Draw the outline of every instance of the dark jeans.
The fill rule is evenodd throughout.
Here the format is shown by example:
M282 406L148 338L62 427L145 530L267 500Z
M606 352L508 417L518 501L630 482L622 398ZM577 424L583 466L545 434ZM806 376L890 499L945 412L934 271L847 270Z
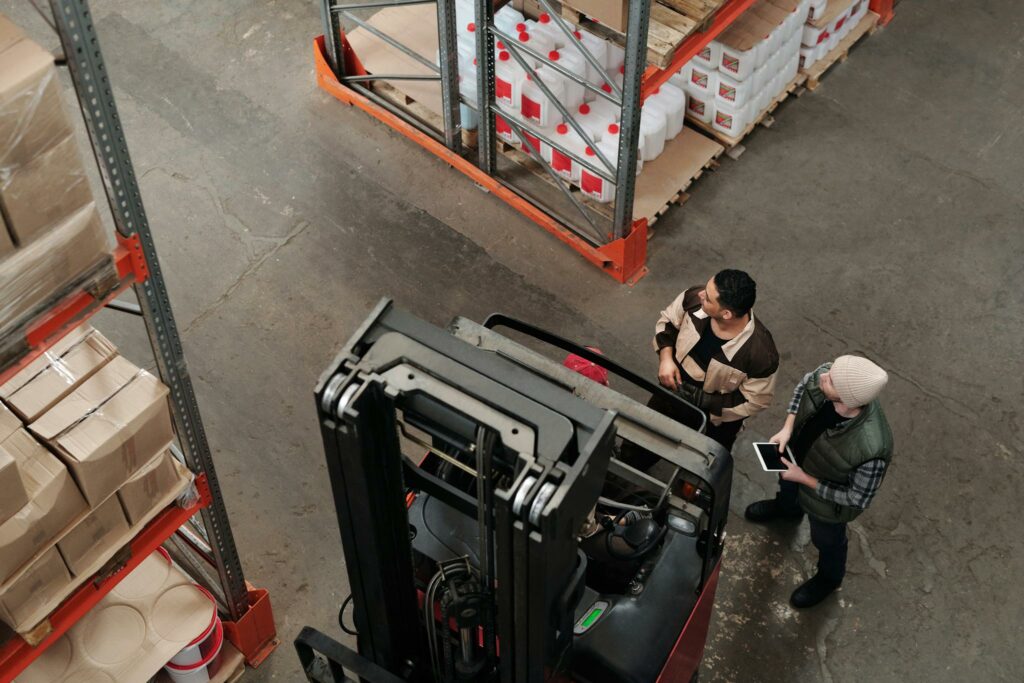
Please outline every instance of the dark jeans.
M832 523L820 521L809 516L812 543L819 552L817 571L822 577L838 583L845 577L848 548L847 527L846 523ZM780 479L776 501L783 510L794 512L801 511L798 501L799 484Z

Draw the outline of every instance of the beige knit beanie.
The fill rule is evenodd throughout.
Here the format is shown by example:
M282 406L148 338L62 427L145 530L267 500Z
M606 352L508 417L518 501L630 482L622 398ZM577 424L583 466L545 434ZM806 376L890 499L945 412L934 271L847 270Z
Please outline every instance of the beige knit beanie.
M882 368L866 358L850 355L842 355L835 360L829 371L829 375L837 393L844 404L851 407L860 407L868 404L878 396L887 383L888 375Z

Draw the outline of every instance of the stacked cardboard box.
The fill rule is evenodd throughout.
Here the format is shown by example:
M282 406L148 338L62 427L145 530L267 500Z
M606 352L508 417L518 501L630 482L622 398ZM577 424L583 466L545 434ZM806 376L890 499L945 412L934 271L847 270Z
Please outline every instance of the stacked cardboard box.
M165 385L117 354L115 347L96 330L86 327L75 330L0 388L0 504L0 619L19 632L31 629L78 586L96 572L147 523L187 487L191 477L168 451L173 435Z
M0 14L0 336L62 294L108 257L108 243L96 210L70 122L64 111L52 55L27 37L4 16Z

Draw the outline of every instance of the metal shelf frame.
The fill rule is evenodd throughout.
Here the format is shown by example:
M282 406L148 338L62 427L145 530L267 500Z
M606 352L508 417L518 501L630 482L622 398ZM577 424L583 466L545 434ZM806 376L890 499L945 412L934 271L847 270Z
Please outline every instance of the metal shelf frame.
M437 155L578 251L582 256L622 283L633 283L645 274L647 223L645 219L633 220L639 127L643 101L749 8L755 0L725 0L706 27L681 42L667 68L647 67L646 58L651 2L630 2L626 34L624 78L621 89L608 78L613 94L602 93L545 56L516 42L494 26L494 11L508 0L475 0L477 83L475 104L459 94L454 0L381 0L347 3L337 0L320 0L324 34L314 41L314 58L319 86L345 103L355 105ZM495 40L501 40L512 58L548 96L551 91L527 61L536 61L620 106L620 141L617 157L610 161L594 147L597 163L567 151L527 121L512 118L495 104ZM438 66L353 13L357 10L390 8L432 2L437 8L439 62ZM568 212L550 208L543 199L499 170L494 116L501 116L519 141L522 149L543 169L567 201ZM571 190L570 185L544 161L537 144L542 142L571 157L592 173L616 184L612 221L588 209ZM369 74L347 40L341 18L368 32L427 67L437 75ZM410 79L439 81L442 89L443 124L433 125L407 107L381 96L370 83ZM459 102L481 113L477 133L475 160L462 143ZM593 65L594 58L572 34L555 0L538 0L538 4ZM892 18L893 0L872 0L871 7L885 22ZM556 103L565 122L587 139L574 116Z
M89 135L117 232L118 246L112 256L119 280L116 288L100 297L82 290L65 297L30 323L17 343L22 357L5 365L0 376L9 377L130 286L134 288L162 381L170 388L169 399L174 425L185 463L197 475L203 494L201 503L188 511L171 507L132 542L132 555L125 567L129 569L154 547L162 543L199 512L220 585L210 587L227 613L226 630L251 666L260 663L277 644L268 595L246 583L216 472L145 209L87 0L49 0L54 22ZM112 581L90 583L67 600L49 619L53 632L66 630L102 597L103 586L107 591L128 571L121 571ZM31 648L19 637L0 648L0 681L6 682L42 652L54 636Z

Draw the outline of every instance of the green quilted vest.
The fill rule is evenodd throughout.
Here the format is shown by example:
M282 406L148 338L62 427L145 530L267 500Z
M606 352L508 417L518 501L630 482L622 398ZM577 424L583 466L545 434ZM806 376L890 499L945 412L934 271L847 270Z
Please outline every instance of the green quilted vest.
M809 474L821 480L841 486L848 486L849 476L861 464L874 459L883 459L887 464L892 460L893 436L879 402L875 400L863 408L857 416L838 428L828 430L812 443L805 455L801 466ZM861 513L860 509L841 505L825 500L809 487L799 486L799 501L807 514L822 521L835 523L852 521ZM809 381L798 408L793 434L798 434L805 423L827 399L819 387L819 375L829 369L830 363L817 370Z

